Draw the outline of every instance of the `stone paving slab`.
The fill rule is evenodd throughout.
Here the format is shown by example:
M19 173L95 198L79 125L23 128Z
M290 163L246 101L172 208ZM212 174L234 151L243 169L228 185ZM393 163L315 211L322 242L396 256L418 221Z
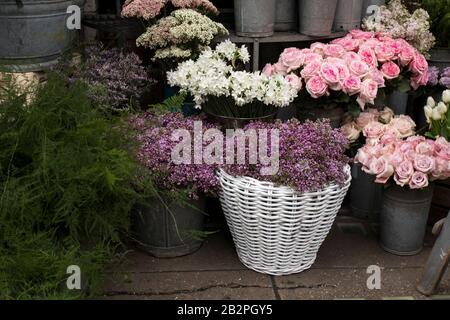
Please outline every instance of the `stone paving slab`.
M128 279L125 283L119 279L115 280L109 279L104 290L104 297L110 299L195 299L216 299L221 300L236 299L240 300L245 299L255 299L259 300L266 299L271 300L275 298L271 277L251 271L242 270L240 271L213 271L191 272L136 273L127 274Z

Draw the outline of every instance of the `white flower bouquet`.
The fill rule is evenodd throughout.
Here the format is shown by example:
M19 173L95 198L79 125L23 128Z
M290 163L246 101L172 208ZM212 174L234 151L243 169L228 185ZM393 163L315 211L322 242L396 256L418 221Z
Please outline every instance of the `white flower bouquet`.
M247 48L243 46L239 48L227 39L218 45L215 50L208 48L203 51L197 60L189 60L179 64L176 70L168 72L167 78L170 85L180 87L182 91L190 93L193 97L197 107L215 115L240 118L262 117L273 111L275 107L284 107L290 104L297 95L297 88L281 75L270 76L256 72L252 73L238 70L238 65L249 61L250 57Z

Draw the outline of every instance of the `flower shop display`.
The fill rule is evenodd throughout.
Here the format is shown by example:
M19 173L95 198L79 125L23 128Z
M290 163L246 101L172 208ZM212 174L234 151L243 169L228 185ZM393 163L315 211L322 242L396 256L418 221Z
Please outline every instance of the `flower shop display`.
M239 48L228 40L218 44L215 50L208 48L203 51L197 60L189 60L178 65L177 69L167 73L168 83L173 86L178 86L183 91L191 94L197 106L211 116L226 119L247 121L251 119L262 118L273 118L276 113L277 107L284 107L293 101L297 94L299 82L296 83L281 75L270 76L257 72L251 73L239 70L241 65L249 61L250 57L247 48L243 46Z
M218 190L218 182L215 176L216 166L205 164L183 164L175 163L172 159L172 153L179 141L173 138L173 133L180 129L185 129L193 133L195 121L200 119L195 117L185 118L180 113L168 113L160 115L146 113L141 115L133 116L130 120L136 132L136 139L139 144L137 156L145 168L145 177L149 177L158 188L156 196L151 198L144 204L137 207L134 216L134 226L138 247L157 257L174 257L189 254L199 249L202 243L200 236L204 229L205 207L205 196L216 194ZM203 127L203 132L213 126L205 123Z
M273 35L275 24L277 0L234 0L235 28L236 33L238 36L259 37L267 37Z
M313 1L305 0L299 0L299 32L306 35L313 36L328 36L331 34L336 11L338 0L317 0Z
M388 127L383 127L377 122L371 122L365 130L367 135L366 145L359 150L354 160L361 164L364 171L375 176L375 183L388 184L383 192L383 205L380 218L380 244L386 251L400 255L414 255L421 251L433 192L433 181L439 179L446 179L450 177L450 143L442 137L437 138L436 141L420 136L411 136L405 139L399 138L398 132Z
M146 32L139 37L136 42L137 46L151 49L155 51L152 60L158 60L170 66L178 62L190 59L195 59L202 50L209 45L216 36L228 35L228 31L222 24L214 22L206 16L191 9L180 9L174 11L168 16L160 19L154 24L149 27Z
M336 31L349 31L353 29L359 29L361 25L361 21L362 17L361 15L363 4L363 0L338 0L335 17L334 19L333 28Z
M429 79L427 84L428 86L437 87L437 90L442 90L442 88L446 89L450 89L450 66L442 69L440 69L436 66L431 66L428 73L429 75L428 77Z
M420 52L428 57L429 51L435 44L435 38L430 29L430 17L427 11L420 9L415 10L412 15L400 0L391 0L385 5L380 7L373 16L370 16L363 19L362 29L365 31L388 33L394 38L400 38L405 40Z
M283 123L279 122L273 123L253 122L244 129L279 129L279 169L276 175L261 175L261 168L265 167L260 163L253 165L227 165L217 172L221 184L220 199L240 260L249 268L264 273L275 275L283 275L300 272L309 268L314 263L318 250L329 231L349 187L351 178L347 158L344 154L348 141L339 130L332 129L327 121L301 123L295 119ZM276 143L268 137L269 144Z
M450 140L450 113L449 109L450 105L450 90L446 89L442 94L442 99L440 102L436 102L432 97L428 97L426 106L424 107L424 111L429 127L426 136L433 138L442 137L446 139L446 140Z
M298 25L298 7L297 9L298 1L296 0L276 0L276 15L274 31L292 31L297 29Z
M302 113L305 109L311 113L318 108L329 110L341 106L345 106L353 113L358 113L359 108L363 110L367 104L374 104L381 88L410 87L415 89L426 84L428 80L428 65L425 57L403 39L394 39L386 35L358 30L353 30L343 38L334 39L330 44L315 42L307 49L289 48L284 50L276 64L267 64L263 71L266 75L282 74L292 82L299 83L298 88L307 88L299 91L299 100L304 106L298 110Z

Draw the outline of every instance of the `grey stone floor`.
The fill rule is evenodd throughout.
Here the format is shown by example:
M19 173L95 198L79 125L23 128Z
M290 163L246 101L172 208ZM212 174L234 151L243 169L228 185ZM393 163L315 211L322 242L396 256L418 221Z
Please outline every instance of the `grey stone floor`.
M199 251L191 255L173 259L157 259L134 249L129 255L130 264L125 272L109 279L104 291L103 299L237 299L299 299L450 299L450 271L447 272L436 295L430 298L426 298L415 290L415 286L419 279L433 242L432 236L428 233L424 250L418 255L410 257L401 257L384 252L378 245L374 228L367 224L347 217L338 217L332 230L319 251L317 259L311 269L295 275L276 277L261 274L247 269L239 260L235 252L232 240L227 232L223 231L208 238ZM366 268L371 265L378 265L381 269L381 290L369 290L366 285L368 275Z

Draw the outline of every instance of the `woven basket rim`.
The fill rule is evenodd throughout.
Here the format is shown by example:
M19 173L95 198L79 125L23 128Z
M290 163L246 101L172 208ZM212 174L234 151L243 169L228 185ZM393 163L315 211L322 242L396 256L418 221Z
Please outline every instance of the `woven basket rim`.
M275 183L267 181L261 181L252 177L246 176L234 176L228 173L222 168L219 169L217 173L219 177L222 176L228 179L236 181L240 184L250 184L264 188L278 190L284 193L288 193L297 195L308 196L315 196L320 195L336 188L342 189L352 180L351 173L351 168L349 164L346 164L343 169L347 173L347 178L341 187L338 183L331 183L324 187L319 190L311 192L302 192L298 191L291 187L281 185L276 185Z

